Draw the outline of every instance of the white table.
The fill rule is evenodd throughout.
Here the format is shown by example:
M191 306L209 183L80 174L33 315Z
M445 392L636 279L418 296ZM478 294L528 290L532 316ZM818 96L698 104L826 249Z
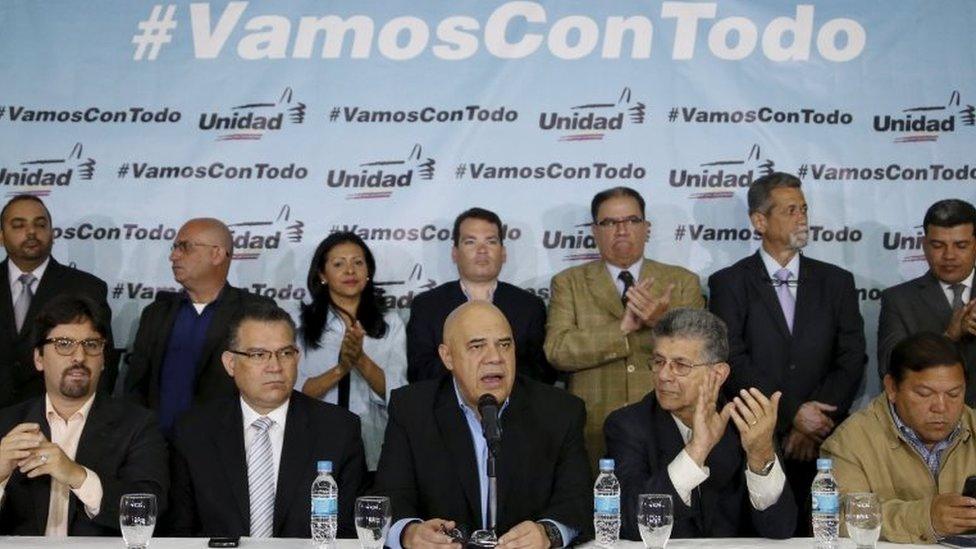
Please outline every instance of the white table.
M798 538L787 540L775 540L744 538L736 539L695 539L673 540L668 543L667 549L697 549L701 548L718 549L813 548L813 540L809 538ZM0 537L0 547L23 549L48 549L66 547L73 549L101 549L124 548L121 538L76 537L66 538L20 537ZM240 549L309 549L313 547L311 541L306 539L257 539L241 538ZM154 538L150 544L150 549L203 549L207 547L207 538ZM932 549L932 545L905 545L880 542L878 548L894 549L927 548ZM639 542L620 541L614 549L643 549L643 544ZM339 540L336 549L359 549L358 540ZM854 545L850 540L842 539L838 549L853 549ZM583 549L596 549L592 544L585 544Z

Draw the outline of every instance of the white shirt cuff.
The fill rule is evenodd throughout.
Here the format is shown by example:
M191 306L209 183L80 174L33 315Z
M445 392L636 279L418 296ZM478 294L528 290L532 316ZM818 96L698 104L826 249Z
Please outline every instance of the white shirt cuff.
M710 474L709 468L705 467L699 467L690 456L684 448L667 467L669 477L677 493L686 506L691 506L691 492L708 478Z
M746 482L750 501L754 509L758 511L763 511L777 502L782 494L785 485L786 477L777 455L774 459L774 464L769 474L765 476L754 473L746 466Z
M79 499L83 504L88 518L92 518L99 514L103 493L103 489L98 475L93 471L86 467L84 468L87 474L86 479L79 488L71 490Z

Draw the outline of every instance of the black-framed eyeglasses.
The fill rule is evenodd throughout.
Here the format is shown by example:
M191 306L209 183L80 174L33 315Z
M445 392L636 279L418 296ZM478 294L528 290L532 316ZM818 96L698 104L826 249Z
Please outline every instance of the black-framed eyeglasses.
M652 372L657 373L664 369L670 363L673 372L677 376L683 377L689 375L693 369L697 367L710 366L720 363L720 361L697 363L691 363L678 359L670 359L660 356L654 356L651 360L651 368Z
M71 356L74 352L76 347L80 344L85 355L90 356L98 356L103 353L106 342L105 338L88 338L81 340L65 337L57 337L44 339L42 344L51 344L59 355L66 356Z
M645 219L639 216L627 216L629 217L617 218L605 218L599 221L594 222L595 225L603 229L610 229L620 225L622 225L628 228L635 228L645 223Z
M288 346L274 351L263 349L240 350L228 349L230 353L241 356L252 363L259 366L264 366L270 363L271 356L274 355L280 364L297 362L300 350L293 346Z
M194 247L202 246L214 248L220 248L220 245L216 245L204 243L194 242L187 240L182 240L180 241L174 241L171 246L171 251L179 251L183 254L187 254L191 252Z

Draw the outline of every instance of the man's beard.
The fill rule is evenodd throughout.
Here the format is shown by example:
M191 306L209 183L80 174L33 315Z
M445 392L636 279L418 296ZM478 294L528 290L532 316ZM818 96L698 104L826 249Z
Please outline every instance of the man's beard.
M808 244L809 240L809 230L807 226L804 226L792 232L789 236L789 248L793 250L800 250Z
M79 398L88 394L90 389L92 373L90 369L83 365L79 364L68 369L63 372L59 388L60 393L65 397L70 398ZM72 372L79 369L85 371L88 375L88 380L81 384L77 383L69 382L68 375Z

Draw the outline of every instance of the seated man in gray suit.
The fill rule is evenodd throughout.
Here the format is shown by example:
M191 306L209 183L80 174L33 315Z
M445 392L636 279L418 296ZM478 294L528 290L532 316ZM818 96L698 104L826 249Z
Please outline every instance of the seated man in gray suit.
M923 250L930 269L922 276L887 289L882 293L878 340L878 367L880 377L884 378L892 350L904 337L923 331L942 333L955 342L965 359L969 382L966 391L966 404L976 406L976 335L976 294L972 292L976 259L976 208L968 202L957 199L946 199L935 203L927 210L923 223L924 237Z

